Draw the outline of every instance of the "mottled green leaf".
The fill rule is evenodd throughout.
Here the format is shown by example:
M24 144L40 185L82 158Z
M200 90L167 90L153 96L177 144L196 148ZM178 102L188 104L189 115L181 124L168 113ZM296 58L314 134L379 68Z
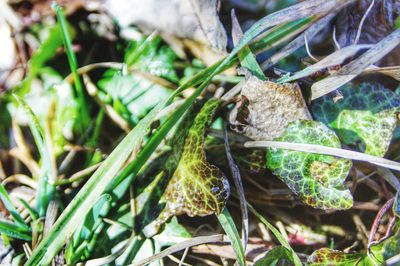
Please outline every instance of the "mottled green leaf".
M285 182L292 191L305 203L316 208L327 209L347 209L351 207L353 202L351 193L348 189L344 188L343 183L347 176L352 165L350 160L324 155L280 149L269 149L267 152L267 167L273 171L281 180ZM340 148L340 141L333 131L328 128L323 124L319 122L308 120L302 120L290 123L282 135L274 140L278 141L322 145L336 148Z
M397 114L400 109L400 96L390 90L385 88L381 85L374 83L363 83L359 85L346 85L340 88L344 98L334 102L332 95L327 95L314 101L312 107L312 111L317 120L322 121L334 130L344 144L353 144L357 146L357 149L368 154L383 157L389 146L395 128L397 123Z
M160 224L171 216L182 214L186 214L190 216L202 216L209 215L214 213L218 214L222 211L229 193L229 185L227 180L223 173L215 166L208 163L206 159L204 148L204 135L206 127L210 125L214 114L220 104L220 100L216 99L210 99L204 105L196 117L192 125L186 138L181 158L172 178L168 185L165 193L166 201L166 205L159 219Z
M312 266L326 266L328 265L351 266L355 265L360 266L372 266L374 265L369 258L365 254L359 253L346 253L342 251L335 250L327 248L321 248L312 253L308 260L307 265Z

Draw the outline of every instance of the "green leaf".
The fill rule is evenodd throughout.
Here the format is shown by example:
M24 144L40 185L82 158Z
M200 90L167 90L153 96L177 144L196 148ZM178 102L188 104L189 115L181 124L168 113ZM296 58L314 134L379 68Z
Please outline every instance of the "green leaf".
M28 230L24 227L19 226L6 222L0 220L0 233L3 233L13 238L21 239L26 241L30 241L31 239L31 234L29 230Z
M34 51L28 63L29 74L22 82L19 86L19 90L16 92L20 95L30 91L30 86L33 79L37 77L38 74L42 72L46 62L53 58L56 54L58 48L59 48L63 45L63 41L61 29L59 25L54 25L48 29L47 37L43 40L41 40L41 44L38 49ZM71 37L75 37L75 33L74 29L67 24L66 27Z
M0 183L0 198L3 203L5 207L10 213L13 218L14 222L19 226L28 229L29 227L25 222L16 209L9 196L4 186Z
M179 80L173 64L177 60L177 56L170 47L162 43L161 38L157 36L150 35L148 38L137 41L131 43L125 55L125 61L129 67L134 66L140 69L153 75L161 77L166 79L172 82L177 83Z
M343 187L343 183L347 176L352 165L351 160L343 159L325 155L279 149L269 149L267 152L267 167L284 182L305 203L316 208L327 209L347 209L351 207L353 203L352 195L349 190ZM340 142L335 133L328 128L323 124L319 122L308 120L302 120L290 123L282 135L274 140L279 141L320 145L337 148L340 148Z
M76 56L72 48L72 44L71 37L68 30L67 26L67 22L64 15L61 7L55 2L53 2L52 7L56 13L58 24L61 30L64 46L66 51L69 64L72 74L74 79L76 92L77 100L80 104L78 106L80 110L79 114L81 118L79 126L82 134L85 129L88 125L90 121L89 111L87 103L85 99L86 98L84 88L81 80L77 70L78 66Z
M39 47L32 55L28 63L29 71L29 79L32 79L37 76L38 73L40 73L42 68L48 60L52 59L56 53L58 48L60 48L63 44L63 38L60 26L58 24L51 27L48 34L47 38L43 41ZM66 25L69 34L73 39L75 33L74 29L70 26Z
M290 252L290 257L293 262L295 266L300 266L302 265L301 261L296 253L290 245L286 238L280 233L278 229L269 222L256 210L248 203L247 204L248 208L250 212L251 212L264 224L265 224L268 228L273 234L276 237L280 244Z
M40 217L44 216L47 210L48 205L54 196L55 192L55 186L50 183L56 181L56 178L52 164L52 155L50 151L46 145L46 135L38 119L31 109L23 99L15 94L12 94L22 108L24 109L29 118L29 126L33 136L41 157L40 174L38 183L39 185L36 198L37 202L37 211Z
M229 184L223 173L215 166L208 163L206 159L204 148L204 136L206 127L210 125L215 112L221 103L219 99L210 99L204 105L198 114L195 118L193 123L186 138L181 158L172 178L169 183L165 193L166 201L166 205L159 219L160 224L170 217L175 215L186 214L190 216L203 216L213 214L219 214L224 207L229 193Z
M400 109L400 96L379 84L375 83L363 83L359 85L346 85L340 88L344 98L334 102L331 95L326 95L321 98L314 101L312 107L312 111L315 117L333 129L337 134L342 142L346 144L351 144L356 145L357 149L368 154L383 157L388 149L395 128L397 124L397 114Z
M378 243L371 246L369 250L368 257L372 262L373 260L374 265L384 265L384 262L393 257L399 254L400 254L400 232L399 225L398 221L393 230L394 234L393 235L385 239L381 239ZM392 265L398 265L396 264L389 264Z
M312 266L324 266L329 265L350 266L354 265L361 266L372 266L374 265L366 255L361 253L346 253L342 251L335 250L327 248L322 248L313 252L309 257L307 265Z
M150 111L153 108L160 102L166 99L172 94L172 90L163 87L148 80L133 74L122 75L119 73L115 73L111 79L106 76L101 80L99 81L99 85L113 100L114 109L131 124L134 125Z
M239 234L236 227L234 222L227 208L224 208L223 210L217 217L220 223L231 242L231 244L236 254L236 255L239 265L243 266L246 265L245 255L244 251Z
M282 246L278 246L270 250L264 257L260 259L255 262L254 266L270 266L281 265L278 263L282 263L282 261L290 261L292 260L290 251L286 248Z
M262 80L266 80L266 78L256 59L256 58L249 47L250 46L246 46L238 54L239 59L242 66L248 69L251 73L257 77ZM234 9L233 8L231 12L232 28L232 36L235 46L236 44L241 37L242 39L243 33L241 27L236 17Z

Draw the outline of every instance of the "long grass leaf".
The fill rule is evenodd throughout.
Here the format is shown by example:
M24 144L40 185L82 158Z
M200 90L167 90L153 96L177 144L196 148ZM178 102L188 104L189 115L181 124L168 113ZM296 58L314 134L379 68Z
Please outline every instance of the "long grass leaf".
M3 203L5 207L10 213L13 218L14 221L17 225L22 227L29 228L29 227L25 222L16 209L9 196L4 186L0 183L0 198Z
M4 233L4 234L13 238L21 239L26 241L30 241L31 239L31 233L26 228L22 227L9 223L2 221L0 221L0 233Z
M278 82L283 83L293 81L313 74L321 70L337 65L342 64L347 58L354 56L358 52L363 49L371 48L371 45L367 45L352 45L348 46L336 51L324 58L320 61L302 70L295 73L289 77L284 77L278 80Z
M80 114L82 118L81 130L83 131L89 123L90 121L89 113L85 99L85 95L82 82L79 75L77 71L78 65L76 57L72 47L72 43L70 35L68 31L67 24L63 11L60 5L53 1L52 9L56 12L56 16L60 27L63 38L64 46L66 51L69 64L72 74L74 78L77 98L79 103L79 107L81 110Z
M259 213L249 204L248 203L248 208L262 223L268 227L268 228L274 235L280 243L280 244L291 252L292 258L295 265L296 266L300 266L302 265L301 261L296 253L285 238L279 231L277 228L270 223Z
M267 60L261 64L261 69L265 70L279 62L282 59L288 56L304 45L306 37L309 40L313 38L317 34L330 23L330 22L337 14L333 13L328 15L317 21L301 34L279 51L272 56Z
M29 126L40 154L41 158L41 166L37 194L37 211L40 217L45 215L47 207L55 192L55 187L48 182L55 180L55 175L51 162L51 156L50 152L45 143L45 133L38 119L26 102L20 97L14 94L14 97L22 108L24 109L29 118Z
M247 202L245 197L245 193L239 168L236 163L231 153L230 147L227 130L226 125L224 128L224 142L225 152L234 182L237 191L239 196L240 205L242 216L242 241L244 250L246 251L248 239L249 225L248 221L248 217Z
M240 237L234 222L229 212L226 207L223 210L217 217L221 225L231 242L233 248L236 254L238 264L242 266L246 265L245 255L243 247L241 242Z

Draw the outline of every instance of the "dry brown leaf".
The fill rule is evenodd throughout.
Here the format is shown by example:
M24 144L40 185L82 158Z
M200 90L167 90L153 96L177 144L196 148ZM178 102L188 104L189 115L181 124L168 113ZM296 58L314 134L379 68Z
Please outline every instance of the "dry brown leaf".
M227 37L223 26L218 17L217 4L218 0L173 0L169 1L159 0L134 0L114 1L108 0L105 4L106 9L114 16L121 26L127 26L133 24L145 29L152 30L157 29L162 33L185 39L193 40L197 42L210 47L217 51L225 51L225 47L227 43Z
M244 83L241 93L241 99L232 111L230 115L230 121L232 129L249 137L255 140L270 140L281 135L286 127L288 123L301 119L306 120L312 119L305 103L298 84L290 84L286 83L281 85L270 81L262 81L253 76Z

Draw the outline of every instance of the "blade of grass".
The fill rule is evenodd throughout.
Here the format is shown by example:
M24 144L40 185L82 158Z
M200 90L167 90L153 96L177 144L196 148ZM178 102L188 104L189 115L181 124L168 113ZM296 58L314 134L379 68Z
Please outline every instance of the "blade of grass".
M244 250L241 242L240 237L234 222L229 212L226 207L225 207L222 212L218 215L217 216L218 219L220 224L224 230L231 242L231 244L236 254L238 264L241 266L245 266L246 262Z
M30 241L31 239L31 235L29 230L25 229L25 227L21 227L10 223L5 222L0 220L0 233L3 233L8 236L14 238L21 239L26 241Z
M292 81L308 76L326 68L341 64L348 58L354 56L358 52L363 49L371 48L373 45L367 45L363 44L361 45L351 45L338 50L324 58L320 61L302 70L295 73L289 77L283 77L277 81L280 83L284 83Z
M90 121L89 111L87 105L85 98L85 95L82 82L79 75L77 71L78 66L76 57L74 52L72 48L72 44L70 35L68 31L67 24L63 11L60 5L59 5L54 1L52 5L53 10L56 12L56 16L60 27L63 38L64 46L66 51L69 64L72 73L74 78L76 91L75 92L77 97L78 103L80 110L80 114L82 119L81 122L81 134L85 130Z
M277 46L290 39L294 37L302 31L312 24L315 19L314 16L309 16L292 21L278 25L267 31L263 33L252 41L249 46L252 51L256 54L263 52L273 47Z
M250 212L254 214L263 224L265 224L268 228L274 235L277 239L281 245L290 251L292 256L293 262L296 266L300 266L302 265L301 261L296 253L290 245L286 239L279 231L277 228L270 223L259 213L248 203L247 205Z
M165 101L157 106L144 118L137 125L120 143L90 178L62 213L46 236L40 243L31 256L25 265L46 265L50 264L54 256L55 256L82 221L82 217L86 215L111 181L128 158L131 153L138 150L145 135L156 114L161 110Z
M29 227L25 222L16 209L9 196L4 186L0 183L0 198L3 203L5 207L10 213L13 218L14 221L18 226L23 227L27 229L29 229Z
M252 74L256 76L260 79L262 80L266 80L266 78L256 59L249 47L250 46L246 46L243 50L238 53L238 56L242 66L248 69ZM231 10L232 30L232 37L234 45L236 45L239 40L243 37L243 33L234 11L234 9Z
M40 217L43 217L46 213L47 208L49 203L53 197L55 192L55 187L49 183L56 179L51 162L52 163L51 154L45 143L45 133L38 119L35 115L31 109L23 99L17 95L13 94L14 97L18 103L25 111L29 118L29 126L40 154L41 158L41 166L39 179L38 184L37 197L37 211Z
M313 24L306 30L283 48L261 64L261 67L264 71L277 63L282 59L288 56L304 45L306 36L309 40L311 39L330 23L330 22L336 15L336 13L328 14L328 15L317 21Z

